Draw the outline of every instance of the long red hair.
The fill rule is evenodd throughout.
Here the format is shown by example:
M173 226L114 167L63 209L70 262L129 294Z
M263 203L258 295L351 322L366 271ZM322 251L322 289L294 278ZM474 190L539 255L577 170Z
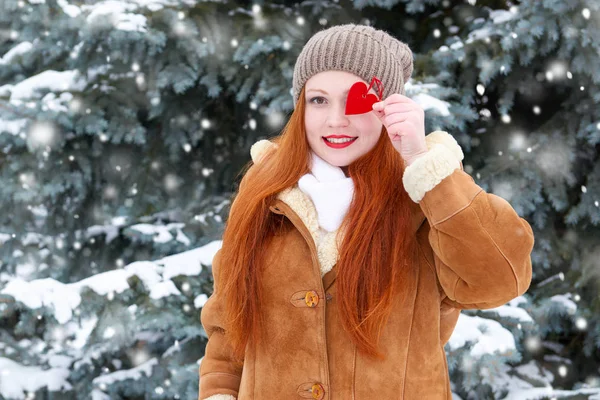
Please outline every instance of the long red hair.
M379 140L372 150L348 166L348 172L354 183L354 197L340 229L347 232L339 250L339 259L337 264L336 297L343 326L360 351L371 357L386 358L378 350L379 337L392 309L393 295L401 279L402 270L414 264L416 241L411 229L410 199L402 184L404 162L389 140L387 132L383 126ZM310 172L310 149L304 128L305 94L302 88L297 105L280 135L269 140L278 145L276 151L269 150L257 164L248 163L242 171L244 175L233 201L225 227L220 257L220 281L218 289L225 300L225 327L232 345L233 357L242 363L247 341L260 335L259 306L263 301L260 286L260 261L264 256L266 245L276 228L269 206L279 192L296 184L302 175Z

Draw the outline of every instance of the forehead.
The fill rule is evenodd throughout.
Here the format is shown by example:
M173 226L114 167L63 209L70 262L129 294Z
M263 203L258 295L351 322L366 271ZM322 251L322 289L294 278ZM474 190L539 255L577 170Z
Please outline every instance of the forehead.
M343 95L347 94L351 86L357 82L362 82L368 87L369 83L364 80L360 77L352 73L345 71L337 71L326 71L314 75L306 82L305 86L306 92L324 93L332 95L340 94ZM371 87L369 91L375 93L375 87Z
M341 85L346 85L349 87L354 83L358 81L365 82L362 78L352 73L345 71L340 71L335 70L331 71L326 71L315 74L311 78L307 80L306 85L307 89L314 88L331 88L338 87Z

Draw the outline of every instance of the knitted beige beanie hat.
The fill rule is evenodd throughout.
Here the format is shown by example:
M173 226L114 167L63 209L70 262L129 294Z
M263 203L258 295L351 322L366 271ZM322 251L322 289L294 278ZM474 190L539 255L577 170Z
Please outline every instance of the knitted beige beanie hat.
M294 109L299 98L300 93L307 80L314 75L321 72L331 70L338 70L350 72L358 76L370 84L373 77L377 77L383 85L383 95L382 100L394 93L405 94L404 85L411 75L413 70L413 57L410 48L405 44L384 31L365 25L345 24L331 27L317 32L305 44L296 61L293 74L293 87Z

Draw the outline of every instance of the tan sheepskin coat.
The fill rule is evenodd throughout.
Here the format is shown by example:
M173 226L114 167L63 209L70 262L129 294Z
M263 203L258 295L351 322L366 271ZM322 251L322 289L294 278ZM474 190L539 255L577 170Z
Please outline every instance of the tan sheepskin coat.
M319 228L316 210L310 199L296 185L281 192L270 207L271 212L284 216L288 229L271 242L261 284L265 301L263 305L265 325L260 342L247 345L243 368L236 368L229 360L230 349L222 319L223 304L218 292L214 292L202 308L201 321L209 339L200 366L199 400L276 400L309 399L344 400L402 399L409 400L452 400L444 345L452 334L461 309L487 309L497 307L526 292L532 278L531 253L534 243L533 231L527 221L520 217L506 200L496 195L486 193L462 167L463 152L454 138L444 131L436 131L426 136L429 151L405 169L402 181L413 202L412 231L418 240L420 250L418 264L402 273L403 291L396 293L392 313L382 333L380 348L387 356L385 361L375 361L360 354L342 326L336 307L336 264L338 257L335 231L321 241L317 240ZM262 139L250 151L256 163L272 143ZM212 271L215 283L228 278L220 275L220 249L213 258Z

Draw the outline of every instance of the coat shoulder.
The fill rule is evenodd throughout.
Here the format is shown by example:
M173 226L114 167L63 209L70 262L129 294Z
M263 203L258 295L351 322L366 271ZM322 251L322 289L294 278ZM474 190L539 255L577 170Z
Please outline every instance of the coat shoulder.
M277 148L277 145L269 140L264 139L256 142L251 146L250 152L253 163L258 163L262 158L266 154L271 150Z

